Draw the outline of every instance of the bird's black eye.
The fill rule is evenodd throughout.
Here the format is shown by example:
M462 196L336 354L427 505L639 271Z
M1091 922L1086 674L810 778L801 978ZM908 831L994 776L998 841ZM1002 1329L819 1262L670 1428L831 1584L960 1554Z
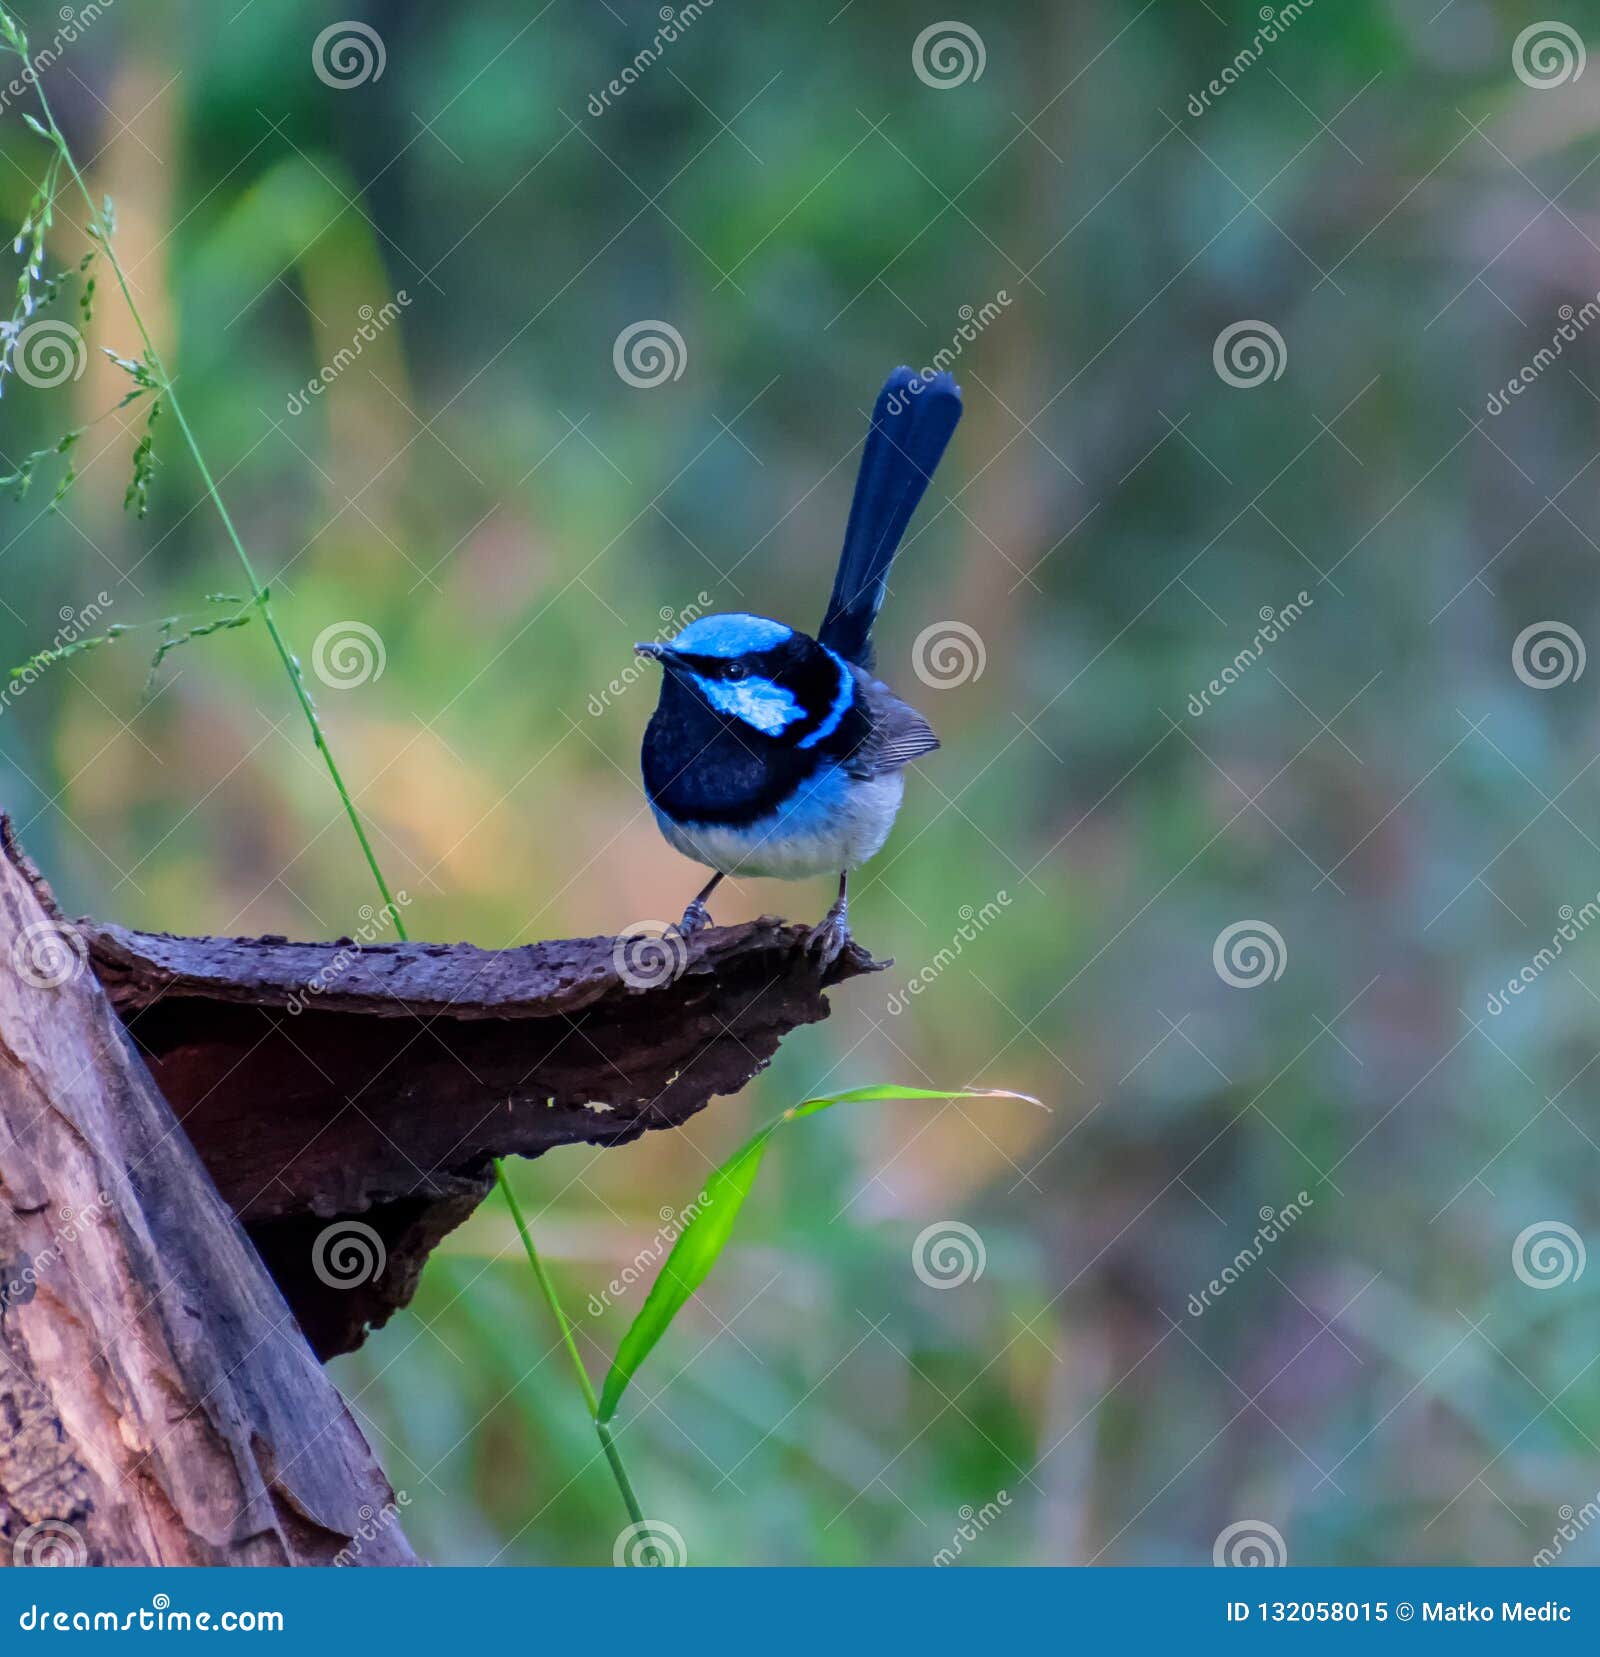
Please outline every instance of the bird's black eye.
M746 675L747 669L743 663L736 661L729 663L725 669L725 676L731 680L742 680Z

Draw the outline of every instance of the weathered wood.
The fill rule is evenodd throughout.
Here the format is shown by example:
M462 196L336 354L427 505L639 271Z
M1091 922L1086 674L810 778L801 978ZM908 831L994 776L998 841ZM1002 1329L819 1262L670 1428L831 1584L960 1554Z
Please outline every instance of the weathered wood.
M806 929L767 917L682 938L631 934L550 941L503 951L429 943L292 943L280 937L233 939L150 934L78 920L92 966L224 1198L240 1218L319 1356L349 1351L411 1298L428 1254L489 1192L495 1156L536 1156L565 1143L619 1145L686 1120L716 1096L736 1093L767 1064L786 1033L828 1016L827 987L881 966L853 943L825 970L808 950ZM0 816L0 852L20 860Z
M43 882L9 842L0 863L0 1534L0 1563L31 1562L278 1564L415 1563L382 1473L259 1259L134 1050L87 962L87 941L56 915Z

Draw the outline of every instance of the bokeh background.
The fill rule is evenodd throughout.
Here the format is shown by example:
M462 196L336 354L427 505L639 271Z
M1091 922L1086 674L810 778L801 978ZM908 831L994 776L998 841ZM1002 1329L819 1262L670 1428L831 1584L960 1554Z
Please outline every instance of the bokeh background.
M631 644L699 600L807 622L821 615L869 402L888 367L950 347L967 307L1000 309L960 350L967 414L894 578L879 664L945 737L915 772L895 839L855 883L856 931L895 971L848 987L743 1096L619 1151L563 1151L514 1172L598 1375L644 1291L585 1310L754 1124L811 1092L874 1082L1024 1088L1051 1105L856 1106L784 1135L724 1262L660 1349L626 1408L622 1440L647 1508L682 1531L693 1563L1199 1563L1240 1523L1301 1563L1526 1562L1558 1540L1562 1562L1600 1560L1583 1508L1600 1493L1600 1269L1580 1270L1600 1220L1600 943L1581 911L1600 889L1600 721L1577 655L1598 629L1600 334L1582 315L1600 287L1600 65L1573 73L1596 7L1560 0L1567 64L1518 37L1543 11L1492 0L1319 0L1257 50L1258 9L1228 0L1032 0L964 12L983 59L913 45L941 13L902 2L707 8L597 117L588 102L652 43L658 10L626 0L361 6L385 66L343 87L314 72L313 42L354 8L289 0L118 0L66 47L45 84L98 189L113 194L135 287L296 650L352 620L382 639L384 673L318 702L414 935L500 946L675 916L698 882L642 812L635 761L654 686L627 682ZM0 797L69 909L148 928L333 936L356 929L370 883L264 635L252 626L185 645L144 693L153 632L59 663L0 712ZM456 1563L607 1562L623 1516L504 1212L491 1202L432 1261L415 1304L335 1369L432 1559ZM85 420L76 489L51 513L52 462L0 533L0 657L19 664L104 591L108 621L150 623L239 586L230 551L167 424L148 518L122 512L139 410L108 413L126 382L101 358L53 392L6 379L0 448L11 463ZM10 98L0 125L0 211L20 223L43 151ZM614 366L614 341L641 320L678 331L680 375L640 388ZM717 914L819 916L828 887L740 883ZM977 1233L964 1283L916 1271L918 1237L953 1221ZM398 314L302 413L291 400L389 302ZM136 343L103 279L92 346ZM1501 413L1488 401L1562 331L1572 334ZM1294 602L1300 619L1258 648L1259 616ZM1300 1217L1261 1245L1258 1214L1296 1202ZM1488 997L1528 967L1533 980L1497 1014ZM1243 321L1266 357L1217 347ZM1265 957L1216 947L1242 921ZM19 5L38 46L57 11ZM1237 1282L1191 1305L1242 1250ZM1518 638L1555 622L1555 656ZM55 263L85 245L63 222Z

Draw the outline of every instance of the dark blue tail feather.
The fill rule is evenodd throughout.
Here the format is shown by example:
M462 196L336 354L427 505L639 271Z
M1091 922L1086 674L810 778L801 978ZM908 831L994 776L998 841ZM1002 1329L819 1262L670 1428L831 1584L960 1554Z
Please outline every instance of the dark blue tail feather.
M870 633L884 597L888 571L913 513L923 495L962 413L961 393L950 374L943 372L924 380L904 366L892 373L879 395L865 442L835 584L818 639L846 660L871 666Z

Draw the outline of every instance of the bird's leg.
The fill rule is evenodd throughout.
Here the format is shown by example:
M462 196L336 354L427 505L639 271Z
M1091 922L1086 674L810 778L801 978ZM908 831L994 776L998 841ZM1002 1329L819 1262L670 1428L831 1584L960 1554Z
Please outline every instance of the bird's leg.
M687 938L710 923L711 919L706 901L725 876L718 871L707 883L686 908L678 927L681 935Z
M815 954L824 969L832 965L851 936L848 925L847 871L840 872L837 898L821 922L809 932L806 942L807 951Z

